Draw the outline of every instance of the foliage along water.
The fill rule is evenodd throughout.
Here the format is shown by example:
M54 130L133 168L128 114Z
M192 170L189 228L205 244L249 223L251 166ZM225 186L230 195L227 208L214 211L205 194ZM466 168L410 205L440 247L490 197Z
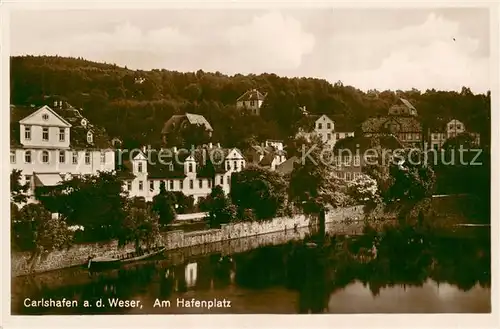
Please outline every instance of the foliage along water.
M132 264L91 277L82 269L67 269L44 274L48 280L38 280L36 276L14 278L12 285L12 313L25 315L38 314L158 314L181 313L430 313L486 313L491 311L490 292L490 228L461 229L462 235L451 231L438 233L409 228L388 229L381 233L371 232L356 236L336 235L328 237L316 247L310 242L311 238L282 245L262 247L246 252L229 255L220 253L201 256L180 256L167 253L161 259ZM24 307L26 298L33 300L65 299L78 301L78 307L58 308ZM231 307L211 308L182 307L178 300L190 301L195 300L218 301L220 306L223 300L230 301ZM109 300L140 300L141 307L110 307ZM157 300L170 301L170 307L153 307ZM83 307L83 300L89 301L93 307ZM101 299L105 306L99 308L94 305Z

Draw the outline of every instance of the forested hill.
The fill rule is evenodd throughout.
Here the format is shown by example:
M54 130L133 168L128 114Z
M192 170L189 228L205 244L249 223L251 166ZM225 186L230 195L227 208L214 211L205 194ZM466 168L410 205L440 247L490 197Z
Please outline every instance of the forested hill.
M423 91L370 91L366 93L350 86L345 86L340 82L332 84L325 80L309 78L286 78L272 74L227 76L218 72L210 73L201 71L184 73L166 70L136 71L110 64L92 62L77 58L25 56L11 58L11 103L20 105L31 104L45 104L44 96L57 96L73 105L84 109L84 115L96 124L104 126L111 137L118 137L124 140L126 147L148 144L154 145L161 141L160 132L165 121L173 114L188 112L203 114L214 127L214 140L228 146L245 147L252 139L277 138L284 139L294 134L303 118L299 106L305 106L311 114L329 114L342 124L356 129L365 118L372 116L386 114L389 107L400 96L410 100L415 106L424 125L433 125L440 121L456 118L464 122L468 129L480 132L484 139L489 132L490 120L490 94L477 96L464 87L460 93L431 90ZM260 117L242 116L235 108L236 99L251 87L268 94Z

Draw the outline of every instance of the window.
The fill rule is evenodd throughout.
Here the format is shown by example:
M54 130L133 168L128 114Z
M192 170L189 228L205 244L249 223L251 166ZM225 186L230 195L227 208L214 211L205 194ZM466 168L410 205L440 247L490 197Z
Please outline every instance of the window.
M48 141L49 139L49 128L47 127L43 127L42 130L42 140L44 141Z
M174 189L174 182L175 181L171 180L169 182L169 189L172 190Z
M355 156L354 159L354 166L360 166L360 156Z
M203 188L203 180L201 179L199 179L199 187L200 189Z
M193 172L193 165L194 164L190 163L188 165L188 172Z
M461 130L462 128L461 124L456 124L456 129Z
M31 163L31 151L27 150L29 151L25 151L25 163Z
M331 136L332 137L330 133L327 134L327 139L330 140L331 140Z
M212 180L210 179L208 179L208 188L211 188L212 186Z
M183 185L184 187L183 180L180 180L179 185L180 190L183 190Z
M26 140L30 140L31 138L31 126L25 126L25 138Z
M104 155L106 155L104 151L101 151L100 156L100 160L101 164L105 164L106 160L106 156Z
M340 139L340 134L338 133L336 133L336 138L337 140Z
M339 167L341 166L341 158L340 156L336 156L335 158L336 166Z
M230 176L227 176L227 184L230 185Z
M250 100L250 106L252 106L253 107L255 103L254 103L253 99L251 102Z
M220 185L223 185L224 181L223 180L224 177L222 176L220 176Z
M48 114L44 113L42 116L42 119L45 121L47 121L49 118Z
M142 191L143 189L143 181L139 181L139 190Z
M91 144L92 142L93 144L93 136L92 132L88 132L87 135L87 142Z
M405 140L406 136L405 134L401 134L401 140Z
M87 151L85 153L85 164L90 164L91 160L90 153L91 152Z
M412 139L412 134L411 133L407 133L407 139L410 140Z
M190 182L189 185L190 189L193 189L194 187L194 181L192 179L188 182Z
M344 159L344 166L350 166L351 158L350 156L345 156Z
M348 181L352 180L352 173L350 172L346 172L346 180Z
M31 190L31 175L25 175L25 184L27 184L29 190L30 188Z
M60 142L64 142L65 140L65 130L64 128L60 128L59 131L59 140Z
M73 164L77 164L78 162L78 153L77 151L73 151L72 156L72 162Z
M140 162L138 164L138 172L143 172L143 164L144 163Z
M331 123L327 123L327 129L331 129Z
M231 170L231 166L229 161L226 161L226 170Z
M238 168L237 165L237 161L233 161L233 165L235 170L239 169Z
M48 151L44 150L43 152L42 150L42 162L44 163L48 163L49 161L49 155Z
M154 191L154 181L152 180L150 180L150 191Z
M127 181L127 190L130 191L132 190L132 182L131 181Z
M322 123L318 123L318 129L322 129Z
M59 154L59 162L61 163L65 163L65 151L60 151Z
M10 153L10 163L12 164L16 163L16 154L14 150L11 150Z

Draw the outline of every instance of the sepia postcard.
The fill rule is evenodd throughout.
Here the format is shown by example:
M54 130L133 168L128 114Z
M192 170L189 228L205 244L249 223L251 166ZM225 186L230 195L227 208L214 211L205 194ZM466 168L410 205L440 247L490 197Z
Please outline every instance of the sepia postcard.
M2 327L258 327L493 326L499 326L498 299L498 215L495 162L494 122L498 122L498 6L492 3L440 4L335 3L167 2L41 2L7 2L2 9L2 147L3 157L2 224Z

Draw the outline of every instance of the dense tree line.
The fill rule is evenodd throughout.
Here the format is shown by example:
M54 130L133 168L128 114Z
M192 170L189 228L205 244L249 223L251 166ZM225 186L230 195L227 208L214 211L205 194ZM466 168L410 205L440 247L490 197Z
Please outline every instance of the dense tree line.
M212 73L200 71L184 73L166 70L136 71L110 64L96 63L75 58L26 56L11 58L11 104L43 104L48 96L57 96L84 110L84 115L96 124L104 126L111 137L120 137L128 148L139 145L161 143L160 132L164 122L174 114L188 112L203 114L214 127L214 140L228 146L243 147L249 139L277 138L284 139L295 134L303 117L300 106L305 106L310 114L326 113L354 128L359 127L361 122L371 116L386 114L389 107L396 102L398 96L406 98L414 104L425 127L454 118L463 121L469 130L480 132L484 144L489 145L490 107L490 94L473 94L466 86L459 92L439 91L435 90L383 91L372 90L365 92L350 86L345 86L340 82L333 84L321 79L280 77L272 73L228 76L218 72ZM268 94L259 118L243 115L235 107L236 99L252 87Z

